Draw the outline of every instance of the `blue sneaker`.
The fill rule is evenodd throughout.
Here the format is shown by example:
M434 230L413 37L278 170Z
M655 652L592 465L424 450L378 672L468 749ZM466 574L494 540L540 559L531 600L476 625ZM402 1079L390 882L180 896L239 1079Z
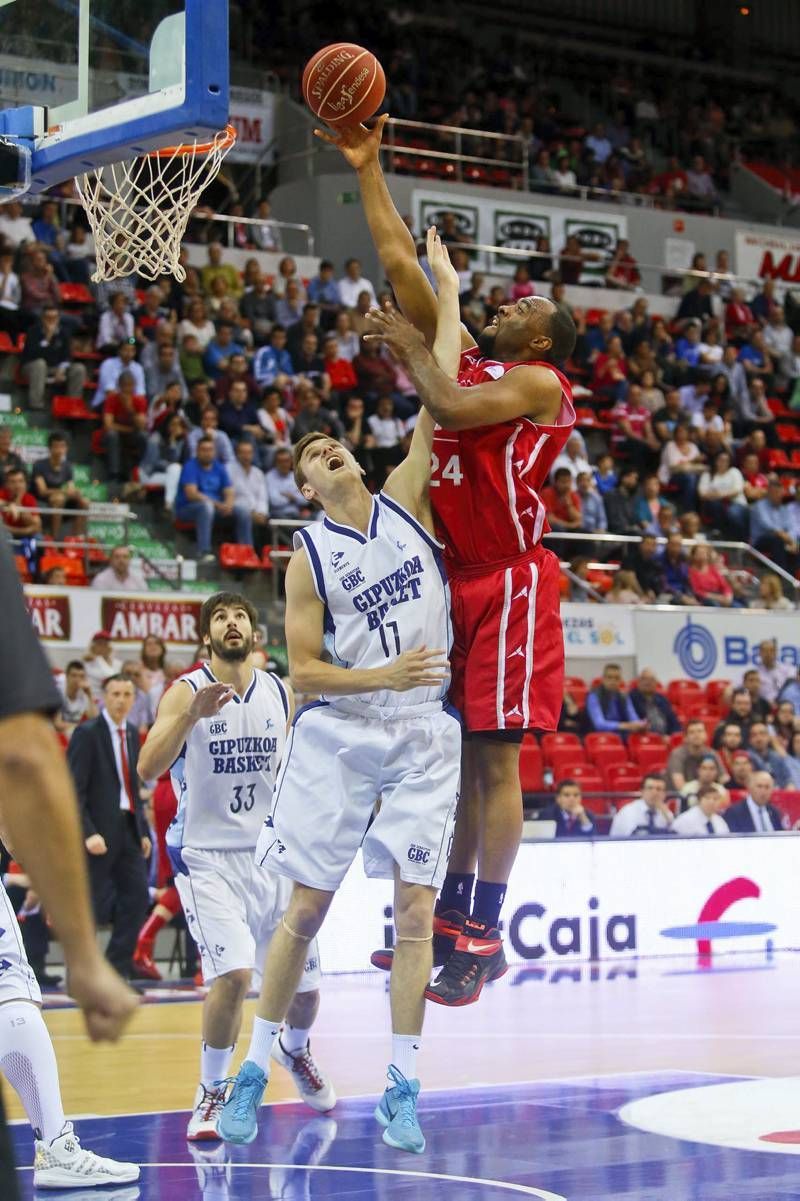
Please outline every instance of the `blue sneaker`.
M388 1076L394 1086L385 1091L374 1112L375 1118L384 1129L382 1138L386 1144L395 1148L413 1153L420 1154L424 1151L426 1143L417 1118L417 1101L420 1089L419 1079L407 1080L393 1065L389 1065Z
M238 1074L231 1082L233 1086L223 1107L217 1125L217 1131L220 1137L227 1142L238 1144L248 1144L255 1140L258 1131L257 1116L268 1080L264 1072L252 1061L246 1060L242 1064Z

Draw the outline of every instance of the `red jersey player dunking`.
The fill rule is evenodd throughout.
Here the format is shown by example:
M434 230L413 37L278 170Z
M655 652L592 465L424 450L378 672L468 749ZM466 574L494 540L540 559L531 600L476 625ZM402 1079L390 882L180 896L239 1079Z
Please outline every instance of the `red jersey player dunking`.
M437 323L437 299L418 261L413 238L393 204L378 160L384 117L369 131L364 125L317 135L337 146L358 173L364 211L384 269L405 317L382 315L382 337L402 363L437 425L430 495L445 554L453 601L453 701L461 710L466 728L461 797L447 877L437 904L433 960L443 968L425 996L441 1004L459 1006L477 1000L484 983L503 974L506 966L497 923L523 828L518 752L525 729L555 730L562 700L564 653L559 608L558 559L540 543L548 525L538 492L576 422L569 383L553 364L568 359L575 342L575 325L567 314L545 298L529 297L500 308L497 318L482 332L478 345L462 327L462 353L456 382L442 371L431 354Z

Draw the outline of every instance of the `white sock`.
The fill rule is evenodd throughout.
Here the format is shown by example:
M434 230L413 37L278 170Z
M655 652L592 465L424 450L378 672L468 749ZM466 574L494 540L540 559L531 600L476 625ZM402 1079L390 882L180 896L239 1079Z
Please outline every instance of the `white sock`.
M288 1023L286 1023L280 1036L280 1042L284 1050L292 1054L296 1054L304 1050L308 1043L311 1029L295 1027Z
M49 1143L61 1134L65 1124L56 1059L49 1033L37 1006L29 1002L15 1001L0 1005L0 1069L18 1095L36 1137Z
M200 1079L205 1088L212 1088L216 1082L224 1079L228 1076L231 1061L236 1044L225 1048L215 1048L202 1041L201 1046L201 1060Z
M416 1078L416 1057L421 1045L421 1035L400 1035L393 1033L392 1038L392 1064L409 1080Z
M279 1035L283 1024L281 1020L272 1021L254 1016L251 1039L246 1059L255 1063L268 1077L271 1053L275 1040Z

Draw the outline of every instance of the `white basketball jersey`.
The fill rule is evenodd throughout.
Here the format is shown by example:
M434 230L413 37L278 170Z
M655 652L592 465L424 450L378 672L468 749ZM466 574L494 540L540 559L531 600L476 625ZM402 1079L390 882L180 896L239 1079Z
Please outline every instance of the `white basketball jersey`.
M270 807L277 770L284 749L289 708L286 690L276 675L254 669L253 679L243 697L235 695L215 716L198 719L170 771L178 805L176 816L167 831L166 842L173 853L185 846L198 849L253 850ZM187 685L194 691L217 681L207 665L180 677L174 686Z
M363 669L384 667L403 652L424 647L449 652L452 642L449 592L440 545L400 503L382 492L375 497L367 533L335 523L328 517L295 532L294 545L305 548L318 596L325 606L325 648L334 664L348 668ZM400 692L388 690L350 697L368 706L400 709L446 699L450 676L441 685ZM327 698L335 705L338 697Z

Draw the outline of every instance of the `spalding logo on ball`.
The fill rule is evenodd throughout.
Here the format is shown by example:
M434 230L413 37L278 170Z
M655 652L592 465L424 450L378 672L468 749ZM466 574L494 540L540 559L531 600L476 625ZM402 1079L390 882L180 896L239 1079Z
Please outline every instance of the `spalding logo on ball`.
M308 62L302 75L302 90L305 101L315 116L332 128L359 124L373 115L381 105L385 94L385 75L380 63L369 50L351 43L339 43L330 45L318 51Z

